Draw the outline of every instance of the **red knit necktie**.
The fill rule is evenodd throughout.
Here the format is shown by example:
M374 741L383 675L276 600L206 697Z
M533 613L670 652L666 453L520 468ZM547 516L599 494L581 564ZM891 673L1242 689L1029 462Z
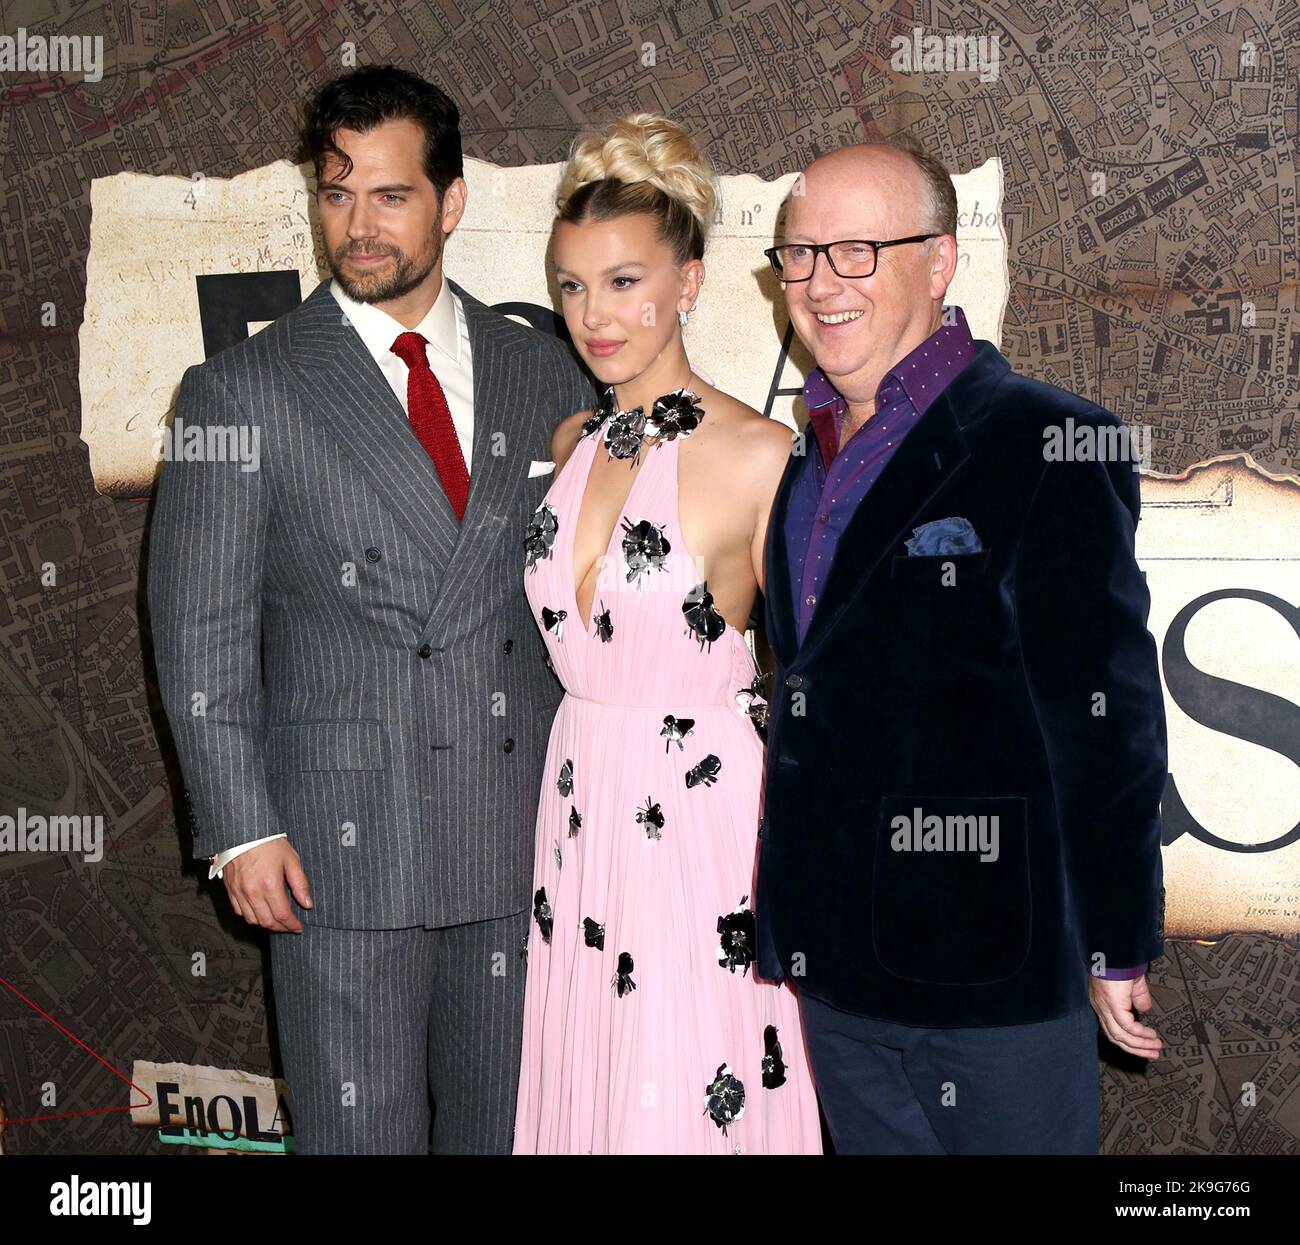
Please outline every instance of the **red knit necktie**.
M442 387L429 365L425 349L426 340L419 332L407 331L398 336L391 348L408 366L408 417L414 432L434 464L458 520L463 520L469 485L469 476Z

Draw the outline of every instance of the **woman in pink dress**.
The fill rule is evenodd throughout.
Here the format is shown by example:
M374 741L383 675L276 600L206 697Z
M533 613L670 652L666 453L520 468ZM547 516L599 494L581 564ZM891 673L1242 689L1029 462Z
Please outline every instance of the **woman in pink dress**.
M603 388L597 408L566 419L554 432L555 479L525 534L525 590L565 691L551 730L539 808L514 1146L515 1153L708 1153L821 1152L819 1119L795 998L788 986L756 980L752 901L763 770L764 701L757 669L742 634L761 580L767 515L792 444L789 429L707 385L690 369L681 332L702 283L704 239L716 209L716 182L684 133L666 118L638 113L577 144L561 180L554 256L570 336Z

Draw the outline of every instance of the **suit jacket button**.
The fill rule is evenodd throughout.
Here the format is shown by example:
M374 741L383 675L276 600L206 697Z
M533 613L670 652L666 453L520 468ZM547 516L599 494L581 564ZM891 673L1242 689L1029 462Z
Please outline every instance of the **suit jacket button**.
M367 562L376 563L380 561L382 556L379 550L373 547L365 549L365 557Z
M797 689L801 687L803 683L803 678L801 675L792 673L787 675L784 681L787 688L793 689Z
M508 753L512 751L514 746L514 739L508 736L503 743L503 751Z
M418 656L423 659L427 659L431 656L433 649L427 642L418 649Z
M507 638L504 643L503 647L505 654L511 654L513 647L513 639Z

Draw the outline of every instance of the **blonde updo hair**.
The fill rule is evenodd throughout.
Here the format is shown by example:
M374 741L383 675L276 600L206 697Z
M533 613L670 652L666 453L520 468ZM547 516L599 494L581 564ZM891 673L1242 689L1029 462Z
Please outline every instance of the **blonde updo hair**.
M636 113L612 122L602 133L576 139L556 193L557 220L572 223L607 220L634 213L650 214L656 221L660 238L672 251L677 265L702 257L707 236L718 206L719 190L714 172L683 129L668 118L654 113Z

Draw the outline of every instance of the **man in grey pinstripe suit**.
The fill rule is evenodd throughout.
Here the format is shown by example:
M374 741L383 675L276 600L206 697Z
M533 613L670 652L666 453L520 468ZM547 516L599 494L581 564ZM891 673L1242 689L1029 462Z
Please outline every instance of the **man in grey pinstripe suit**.
M333 278L261 333L184 372L175 412L187 427L257 429L260 462L169 461L161 477L149 542L148 595L160 686L195 815L195 855L210 858L239 916L272 932L272 992L299 1153L427 1153L432 1094L435 1152L509 1152L517 1081L533 833L546 737L560 692L522 590L523 533L549 482L543 473L553 425L594 398L586 378L561 342L500 316L442 274L442 248L466 208L457 109L437 88L390 66L360 70L326 85L307 108L301 157L315 161L320 221ZM458 519L436 463L407 420L408 364L391 350L397 335L419 332L470 476L464 520Z

